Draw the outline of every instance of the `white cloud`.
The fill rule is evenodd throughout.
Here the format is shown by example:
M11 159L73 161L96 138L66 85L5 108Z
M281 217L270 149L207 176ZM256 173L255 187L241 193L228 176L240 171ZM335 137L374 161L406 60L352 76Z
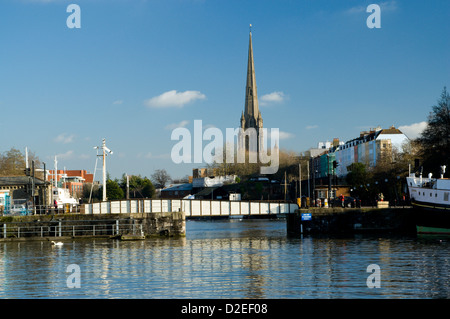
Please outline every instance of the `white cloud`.
M72 158L74 154L74 151L72 150L70 150L64 153L60 154L58 154L56 155L58 160L62 159L66 160Z
M68 135L65 133L63 133L59 135L54 139L55 142L60 143L67 144L73 142L75 135L71 134L72 135Z
M360 6L356 6L346 10L345 12L349 14L357 14L362 13L366 11L366 7L359 5Z
M143 102L148 107L160 108L173 107L182 107L187 104L196 100L202 100L207 97L199 91L191 91L177 92L176 90L172 90L164 93L158 96L149 99Z
M173 123L165 126L165 129L170 130L172 130L178 128L182 128L189 124L189 122L190 121L184 120L179 123Z
M305 127L307 130L315 129L319 127L318 125L309 125Z
M260 97L260 104L263 105L267 105L271 103L279 103L285 100L285 95L284 93L280 91L276 91L268 94L266 94Z
M282 131L279 131L279 138L280 140L292 138L295 136L294 134Z
M396 11L398 9L397 2L394 0L390 1L388 1L382 2L380 4L380 8L382 12L387 12L385 11L391 12Z
M119 105L123 104L123 100L117 100L113 102L113 105Z
M414 123L410 125L399 126L399 128L398 129L405 134L408 138L413 139L417 138L423 131L428 125L429 124L425 121L417 123Z

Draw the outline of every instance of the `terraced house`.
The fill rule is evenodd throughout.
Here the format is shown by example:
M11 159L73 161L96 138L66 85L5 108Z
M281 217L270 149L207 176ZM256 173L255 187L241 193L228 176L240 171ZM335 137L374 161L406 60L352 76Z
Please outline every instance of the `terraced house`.
M338 177L343 177L347 175L347 167L353 163L364 163L368 168L376 166L378 161L383 157L387 156L391 156L394 149L401 151L402 149L402 145L410 139L398 129L393 126L387 129L382 129L378 127L373 130L361 132L359 137L348 141L333 150L329 151L334 154L337 165L335 173Z

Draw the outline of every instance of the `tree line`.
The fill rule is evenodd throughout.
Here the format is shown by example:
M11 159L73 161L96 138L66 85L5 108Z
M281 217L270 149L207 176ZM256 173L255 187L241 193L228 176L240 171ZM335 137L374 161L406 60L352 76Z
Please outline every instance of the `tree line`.
M116 178L112 180L109 175L107 175L106 188L106 195L108 200L136 199L137 198L154 198L156 193L156 188L164 188L172 179L165 169L158 169L152 174L150 179L139 175L132 175L128 176L128 182L127 179L127 175L124 173L120 179ZM83 201L87 202L90 197L93 202L102 201L103 185L93 184L91 187L85 187L82 195ZM91 188L92 186L92 195L91 192Z

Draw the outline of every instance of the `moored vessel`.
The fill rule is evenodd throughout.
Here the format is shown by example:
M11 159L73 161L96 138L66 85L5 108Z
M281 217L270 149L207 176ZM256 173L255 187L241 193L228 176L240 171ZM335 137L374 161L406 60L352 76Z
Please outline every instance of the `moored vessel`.
M413 174L406 178L411 201L415 211L416 226L418 234L439 234L450 235L450 178L444 178L445 170L445 166L441 166L441 178L433 178L431 172L427 178L423 178L421 173L418 178Z

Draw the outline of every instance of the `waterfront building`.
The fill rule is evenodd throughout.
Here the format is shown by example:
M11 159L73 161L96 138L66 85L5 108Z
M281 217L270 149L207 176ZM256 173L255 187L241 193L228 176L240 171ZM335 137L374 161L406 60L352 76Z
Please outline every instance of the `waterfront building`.
M57 174L56 179L58 187L64 188L69 190L70 195L77 198L81 197L85 184L93 184L93 174L89 173L85 170L57 170ZM51 182L54 186L55 170L50 170L47 176L47 180Z
M337 163L336 174L339 177L344 177L348 174L347 167L353 163L361 163L365 164L367 168L371 168L375 167L380 159L386 156L392 156L393 150L401 151L403 144L410 139L398 129L393 126L388 129L382 129L379 127L369 131L365 131L361 132L359 137L348 141L331 152L335 152L335 158Z
M0 177L0 191L2 200L0 202L0 211L4 211L7 200L7 197L11 204L26 204L26 203L38 205L47 205L50 203L51 189L51 185L38 178L33 178L29 176L9 176L7 177ZM34 185L34 191L32 190Z
M317 146L317 148L310 148L307 152L306 150L306 154L313 158L321 155L328 152L331 149L336 147L340 145L344 145L344 142L340 142L339 138L334 138L332 143L328 141L324 142L319 142Z
M347 196L349 191L344 183L345 178L348 172L347 167L354 163L363 163L369 169L374 168L379 163L382 158L390 158L395 150L401 151L403 144L408 141L408 137L398 129L393 126L387 129L383 129L380 127L366 131L360 132L360 136L344 143L334 139L333 143L319 143L318 148L309 150L311 157L310 163L311 167L311 175L313 187L313 199L335 198L341 194Z
M241 115L240 124L241 132L238 137L239 145L239 149L254 152L258 152L262 151L263 143L263 121L258 104L256 79L253 55L252 38L252 34L250 29L249 41L247 75L245 93L245 108ZM249 143L251 139L253 142Z

